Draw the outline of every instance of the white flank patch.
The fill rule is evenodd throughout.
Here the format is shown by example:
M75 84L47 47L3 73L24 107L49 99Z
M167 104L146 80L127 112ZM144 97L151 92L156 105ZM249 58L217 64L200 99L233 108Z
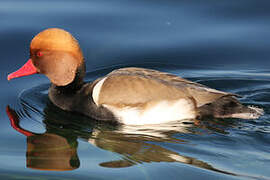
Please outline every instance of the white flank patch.
M104 107L108 108L119 120L119 122L128 125L135 125L156 124L165 123L173 121L181 120L186 119L194 119L196 116L194 104L191 100L183 99L179 99L181 100L173 101L161 101L150 108L144 109L142 109L134 107L129 107L119 108L108 105L104 105Z
M93 89L93 93L92 94L93 100L97 106L99 105L98 102L100 92L103 84L107 77L106 77L102 79L95 85L95 87Z

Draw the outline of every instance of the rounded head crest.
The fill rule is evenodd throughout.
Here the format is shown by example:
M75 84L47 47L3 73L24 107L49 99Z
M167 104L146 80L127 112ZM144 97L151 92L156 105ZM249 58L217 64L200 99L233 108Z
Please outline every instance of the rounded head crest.
M76 39L68 32L62 29L56 28L50 28L41 32L34 37L31 42L30 47L31 50L47 50L62 51L69 52L76 56L78 58L83 60L83 56L79 45Z

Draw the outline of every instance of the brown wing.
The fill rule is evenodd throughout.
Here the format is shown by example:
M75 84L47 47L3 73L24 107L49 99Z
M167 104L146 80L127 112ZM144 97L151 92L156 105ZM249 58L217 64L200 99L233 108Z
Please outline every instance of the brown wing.
M205 104L210 103L221 97L226 96L232 96L233 94L228 93L209 88L205 86L179 77L175 75L154 70L139 68L123 68L114 71L107 75L99 95L99 104L103 104L128 105L133 105L137 106L151 101L172 100L183 98L189 98L193 97L197 103L197 107Z

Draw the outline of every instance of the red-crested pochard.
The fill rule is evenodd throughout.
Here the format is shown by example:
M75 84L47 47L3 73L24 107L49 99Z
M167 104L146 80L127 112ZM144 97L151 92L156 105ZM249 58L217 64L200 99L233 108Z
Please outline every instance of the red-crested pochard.
M235 118L254 119L259 117L263 114L263 110L259 108L251 106L244 106L236 99L236 95L212 89L200 84L186 80L175 75L150 69L137 68L133 67L117 69L107 75L89 83L85 83L83 79L85 75L85 66L83 54L77 41L71 34L64 30L56 28L50 28L41 32L33 38L30 47L30 58L22 68L8 75L8 80L19 77L39 73L46 75L50 80L52 84L49 90L49 98L55 105L64 110L78 112L91 117L97 120L110 121L126 124L132 124L136 125L166 123L166 122L187 119L192 119L204 117L229 118Z

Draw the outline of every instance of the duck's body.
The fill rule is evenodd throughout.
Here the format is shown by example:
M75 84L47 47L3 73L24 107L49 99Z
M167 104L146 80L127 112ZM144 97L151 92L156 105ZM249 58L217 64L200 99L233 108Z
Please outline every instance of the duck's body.
M107 75L96 80L90 83L84 83L77 90L71 91L72 87L60 87L52 85L49 92L49 98L54 104L64 110L78 112L98 120L107 121L112 121L124 124L136 125L164 123L172 121L187 119L194 119L198 117L210 116L214 117L223 118L231 117L246 118L250 119L255 117L251 109L240 104L235 98L235 94L228 93L209 88L203 85L189 81L178 76L171 74L149 69L129 67L115 70ZM215 104L215 107L210 106Z
M221 118L233 117L238 118L258 118L263 112L260 108L247 107L240 104L236 99L234 94L224 92L209 88L205 86L179 77L175 75L154 70L139 68L124 68L116 70L90 83L84 83L85 67L83 57L77 41L67 32L59 29L49 29L42 32L35 37L31 44L31 58L28 63L27 67L9 75L9 79L38 72L46 75L52 82L49 93L49 98L54 104L62 109L70 111L78 112L98 120L108 121L112 121L125 124L134 124L138 125L147 124L156 124L185 119L193 119L199 117L209 116ZM23 70L30 67L31 71L27 70Z

